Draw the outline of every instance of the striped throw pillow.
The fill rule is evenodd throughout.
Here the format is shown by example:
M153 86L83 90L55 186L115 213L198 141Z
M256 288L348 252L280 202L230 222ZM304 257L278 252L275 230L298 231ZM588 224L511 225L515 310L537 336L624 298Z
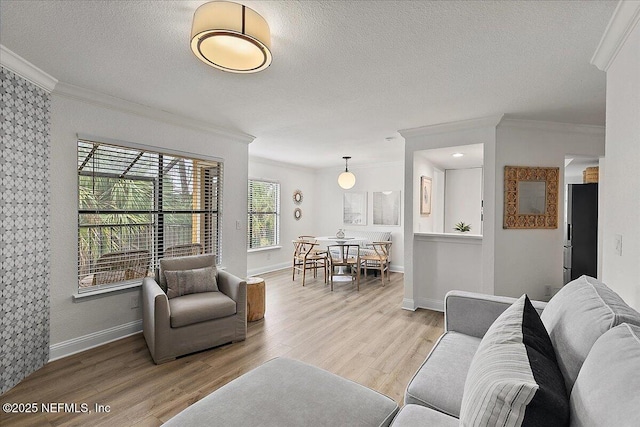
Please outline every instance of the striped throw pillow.
M544 426L548 427L569 425L569 404L563 377L560 371L550 339L536 311L525 294L510 307L497 318L483 338L470 366L465 384L460 418L461 426Z

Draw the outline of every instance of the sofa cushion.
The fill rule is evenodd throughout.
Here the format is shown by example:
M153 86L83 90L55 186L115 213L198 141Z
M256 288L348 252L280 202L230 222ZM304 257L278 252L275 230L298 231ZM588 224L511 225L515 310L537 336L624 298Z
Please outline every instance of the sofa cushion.
M229 316L236 314L236 304L231 298L220 292L205 292L203 293L185 295L180 297L173 298L169 300L170 314L170 323L171 327L176 328L206 321Z
M426 407L419 405L410 404L404 406L393 420L392 427L399 427L430 426L437 427L459 427L459 420L456 418Z
M209 266L202 268L186 270L164 271L167 283L167 296L169 299L185 295L204 292L213 292L218 290L216 279L216 267Z
M471 363L465 384L460 419L462 426L566 426L569 422L569 404L562 374L557 364L553 347L539 316L527 296L523 295L500 315L485 334Z
M416 404L428 407L455 417L459 417L466 376L473 357L481 341L480 338L473 337L455 332L447 332L442 335L410 382L405 393L405 404Z
M568 392L570 392L583 362L597 339L606 331L624 322L633 324L640 325L640 314L631 308L613 291L604 284L589 276L582 276L563 287L549 302L543 312L541 318L548 332L554 346L559 366L563 374Z
M622 324L606 332L596 341L584 362L576 380L571 394L570 403L572 416L571 425L576 427L615 426L620 427L640 425L640 327L627 324Z
M167 422L164 426L195 426L206 425L233 426L275 426L279 427L296 426L388 426L398 410L397 404L387 397L365 387L318 368L294 360L283 358L276 358L241 376L189 407Z

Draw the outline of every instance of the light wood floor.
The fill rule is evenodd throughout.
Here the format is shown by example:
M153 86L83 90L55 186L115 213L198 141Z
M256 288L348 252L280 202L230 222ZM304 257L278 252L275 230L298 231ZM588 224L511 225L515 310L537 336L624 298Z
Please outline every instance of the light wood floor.
M186 356L162 365L154 365L141 334L136 335L50 363L0 397L0 403L87 403L92 411L95 404L110 405L110 413L58 413L19 415L0 413L0 424L4 426L25 425L158 426L182 410L235 378L270 359L279 356L294 358L325 369L386 394L401 404L405 387L443 331L443 314L426 310L411 312L401 309L403 294L403 274L391 273L391 283L381 288L380 279L372 276L361 282L360 293L350 284L336 284L332 293L321 278L308 280L304 288L299 278L292 282L290 269L263 275L267 285L267 310L265 319L249 323L247 340Z

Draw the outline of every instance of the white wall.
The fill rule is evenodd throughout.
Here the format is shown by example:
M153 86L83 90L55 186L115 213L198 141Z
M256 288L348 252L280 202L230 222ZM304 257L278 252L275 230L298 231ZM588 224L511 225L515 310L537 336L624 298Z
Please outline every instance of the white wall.
M640 205L640 175L637 170L640 159L640 25L637 17L640 12L638 3L625 2L620 4L608 28L603 41L618 37L617 29L623 30L627 38L619 37L617 42L608 49L607 43L602 43L594 59L600 54L610 52L611 59L607 67L599 67L607 71L606 132L606 149L604 179L602 193L604 200L602 204L603 246L602 280L620 295L623 299L637 310L640 310L640 223L639 219ZM615 252L615 235L622 235L622 256Z
M490 117L404 130L398 131L405 139L405 193L416 195L415 187L419 187L419 174L414 168L415 155L423 150L483 143L484 161L483 193L485 205L484 212L485 218L493 218L495 214L495 174L496 126L503 116ZM419 265L432 254L423 251L421 247L415 245L414 232L415 217L420 215L413 199L405 201L404 223L405 241L405 288L403 308L413 310L420 306L419 299L423 293L421 289L426 282L421 276L423 271L418 271ZM481 247L481 266L482 278L479 287L475 290L491 294L494 292L494 221L485 221ZM460 279L464 280L464 272L460 271Z
M293 249L291 241L301 235L319 235L318 220L322 213L318 210L319 206L316 187L316 171L311 169L249 156L249 178L266 179L280 182L281 192L280 243L279 248L266 250L252 251L247 254L247 266L249 275L255 275L291 266ZM293 195L294 190L302 190L303 200L299 205L294 204ZM295 220L293 213L295 208L301 208L302 216L299 220Z
M476 234L482 234L482 222L481 218L482 196L482 182L483 172L482 168L470 168L468 169L449 169L445 171L444 224L444 229L446 233L454 232L454 225L462 221L471 226L471 233Z
M473 292L482 292L482 237L465 234L433 234L415 233L414 238L415 252L420 258L416 261L415 272L416 282L414 297L414 303L418 307L444 311L444 297L449 290L459 290Z
M246 217L248 140L240 141L232 136L171 124L166 120L158 120L142 115L106 107L110 103L116 104L120 102L101 95L87 93L82 95L99 99L86 102L77 98L82 89L58 86L52 97L51 128L50 196L51 200L51 344L69 342L98 334L102 331L141 320L141 309L130 309L131 296L140 294L139 288L73 301L72 296L77 290L77 133L81 133L202 155L224 158L224 175L222 229L223 263L227 270L239 276L246 276ZM145 109L125 102L123 106L131 111ZM240 220L241 227L238 231L235 226L236 220Z
M502 229L504 192L503 175L505 166L532 166L557 167L563 172L565 156L569 154L597 157L604 155L604 131L603 127L573 125L504 119L498 126L497 132L495 177L496 183L495 214L495 294L517 297L526 292L532 299L545 299L545 284L560 288L563 283L563 232L562 221L564 217L564 176L560 172L559 183L559 226L555 229ZM485 225L491 220L485 216Z
M415 213L413 231L415 232L440 233L444 231L444 215L445 207L444 203L445 197L445 176L444 171L440 169L431 162L418 151L414 157L413 182L419 183L422 175L432 179L432 193L431 197L432 201L431 211L431 215L424 215L420 214L420 191L421 193L420 185L415 185L413 189L413 209Z
M318 235L334 235L341 228L357 230L388 231L392 232L391 267L393 271L403 271L405 267L404 240L402 217L403 213L401 211L401 226L373 226L373 192L388 191L401 191L401 210L406 206L404 187L404 166L402 162L387 163L362 166L349 166L349 170L356 175L356 185L351 190L344 190L338 186L337 177L343 170L339 167L322 169L317 172L316 183L316 193L318 200L316 205L317 213L316 229ZM342 216L343 196L344 192L367 192L367 226L344 226Z

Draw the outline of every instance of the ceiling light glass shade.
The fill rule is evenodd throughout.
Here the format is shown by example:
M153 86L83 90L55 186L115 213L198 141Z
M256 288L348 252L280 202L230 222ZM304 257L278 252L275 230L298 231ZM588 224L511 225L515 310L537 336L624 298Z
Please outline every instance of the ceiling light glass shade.
M345 161L345 171L340 174L338 178L338 183L341 188L346 189L351 189L355 185L356 179L355 175L348 171L348 160L352 157L348 156L342 156Z
M191 49L198 58L207 64L221 70L236 73L252 73L260 71L268 67L272 62L270 32L268 24L257 12L240 4L224 1L214 1L201 5L194 14L191 36Z
M346 189L350 189L355 185L356 179L355 175L352 172L346 171L340 174L338 178L338 183L341 188Z

